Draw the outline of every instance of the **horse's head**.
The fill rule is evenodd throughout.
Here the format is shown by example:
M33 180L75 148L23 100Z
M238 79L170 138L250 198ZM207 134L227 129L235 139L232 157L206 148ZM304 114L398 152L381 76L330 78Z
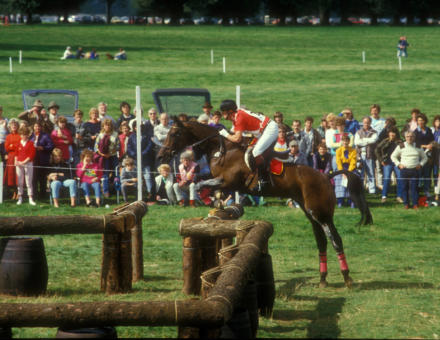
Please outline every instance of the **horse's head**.
M175 154L177 154L183 150L189 145L193 142L193 137L189 128L184 125L177 117L173 117L174 124L172 126L163 145L160 150L157 156L158 160L162 163L168 163L171 161Z

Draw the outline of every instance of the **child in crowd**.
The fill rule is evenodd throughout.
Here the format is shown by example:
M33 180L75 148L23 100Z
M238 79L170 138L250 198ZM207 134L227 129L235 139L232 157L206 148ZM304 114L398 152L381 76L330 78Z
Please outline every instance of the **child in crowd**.
M69 188L71 207L75 207L76 191L76 182L73 178L71 169L69 164L66 163L63 159L63 155L61 149L55 148L52 152L50 160L51 168L47 177L52 194L54 204L55 208L59 208L59 193L62 186Z
M211 121L208 125L214 127L219 130L226 129L226 128L222 123L221 125L220 120L222 116L220 111L215 111L212 116Z
M182 153L180 159L179 172L177 175L177 183L174 183L173 187L175 192L177 201L178 201L180 206L184 206L185 202L184 197L185 194L189 194L189 205L195 208L196 191L195 187L195 183L196 177L200 170L199 165L193 161L194 157L192 151L186 151Z
M18 199L17 190L17 178L15 166L15 159L19 143L21 139L18 133L18 128L19 124L17 119L13 118L8 122L8 128L10 133L6 136L5 143L5 150L7 154L5 157L6 159L6 165L4 182L7 186L7 187L13 191L12 200Z
M169 205L178 203L177 202L173 188L173 176L171 172L171 167L167 164L161 164L158 168L159 175L155 177L156 189L156 199L159 203L162 202Z
M318 147L318 152L313 155L313 168L325 174L329 174L332 169L331 158L331 154L329 153L326 145L323 141Z
M125 121L123 121L120 126L119 129L120 133L119 136L120 146L118 156L120 162L122 162L122 161L126 155L127 151L128 141L128 139L131 134L129 123Z
M16 158L15 162L18 184L18 198L17 205L21 205L23 201L22 197L24 192L24 180L26 183L29 199L29 204L35 206L36 204L33 199L33 160L36 154L36 150L33 142L29 140L31 134L31 130L27 127L21 127L18 132L20 136L20 141L18 145Z
M344 134L341 138L342 146L336 150L336 158L337 170L347 170L351 172L356 169L356 163L357 159L356 154L356 149L350 146L350 136ZM349 196L346 183L347 179L346 179L345 175L342 175L342 181L335 186L335 193L337 200L338 207L342 207L344 202L344 198ZM353 202L350 207L354 208Z
M60 149L62 152L64 161L69 162L70 158L70 151L69 147L73 144L73 139L70 131L67 127L67 119L63 116L59 116L56 127L51 134L51 138L55 147Z
M123 197L124 202L127 202L127 195L128 191L130 188L135 189L137 189L137 171L133 159L129 157L126 157L123 162L123 167L121 175L121 189Z
M93 189L95 194L97 207L99 207L101 202L101 198L100 183L102 176L102 170L97 163L93 163L93 154L92 150L84 149L81 155L81 162L77 165L77 169L76 173L79 178L81 187L84 191L84 193L87 207L91 206L90 191L91 187Z

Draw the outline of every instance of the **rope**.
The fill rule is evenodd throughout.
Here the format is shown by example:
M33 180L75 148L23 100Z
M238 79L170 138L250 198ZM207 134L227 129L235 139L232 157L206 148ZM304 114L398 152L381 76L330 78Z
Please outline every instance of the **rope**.
M206 300L206 301L213 300L219 298L225 301L228 305L230 310L234 309L233 308L233 306L230 300L229 300L225 297L221 295L212 295L214 296L209 296Z

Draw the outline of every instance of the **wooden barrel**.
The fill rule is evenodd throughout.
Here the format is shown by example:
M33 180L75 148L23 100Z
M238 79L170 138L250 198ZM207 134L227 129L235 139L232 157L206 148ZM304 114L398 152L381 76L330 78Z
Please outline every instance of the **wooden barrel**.
M9 237L0 240L0 293L11 295L34 296L46 293L48 278L48 269L44 246L42 238L16 237Z
M257 286L257 298L260 315L266 317L270 317L272 314L275 297L275 287L273 271L272 260L270 254L261 254L260 260L258 265L256 269L255 275Z
M95 328L87 328L73 329L59 328L56 335L56 338L106 338L117 339L117 333L115 327L99 327Z

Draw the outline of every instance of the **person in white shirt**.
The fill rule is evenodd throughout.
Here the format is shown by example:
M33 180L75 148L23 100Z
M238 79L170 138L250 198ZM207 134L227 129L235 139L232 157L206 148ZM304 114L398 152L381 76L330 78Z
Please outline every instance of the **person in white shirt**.
M374 146L376 142L378 137L378 133L371 127L371 118L367 116L362 119L362 128L357 131L355 135L354 143L356 147L357 151L358 159L362 164L361 173L361 177L363 180L365 172L367 173L368 181L368 185L369 193L375 194L376 190L374 168Z
M167 136L169 131L171 128L169 125L169 118L167 114L168 113L162 113L159 118L160 124L154 127L154 137L153 142L158 145L162 146Z
M420 170L428 160L426 154L421 148L417 148L415 142L415 136L414 132L408 131L405 134L405 142L403 146L398 146L391 155L391 161L399 167L402 184L402 195L404 207L408 210L410 201L409 196L409 192L411 193L412 205L413 209L418 209L418 183Z
M116 122L114 118L107 114L107 110L108 106L105 102L101 102L99 103L98 104L98 111L99 113L98 120L103 121L106 119L110 119L112 122L114 128L116 129Z
M371 126L377 133L378 137L384 128L385 128L386 124L385 125L386 121L384 118L379 117L381 110L380 105L376 104L374 104L370 106L370 110ZM376 182L378 187L382 190L383 177L382 172L383 174L381 163L377 160L375 160L375 164Z
M65 51L63 55L60 59L62 60L71 59L75 59L75 55L72 53L71 48L70 46L67 46Z

